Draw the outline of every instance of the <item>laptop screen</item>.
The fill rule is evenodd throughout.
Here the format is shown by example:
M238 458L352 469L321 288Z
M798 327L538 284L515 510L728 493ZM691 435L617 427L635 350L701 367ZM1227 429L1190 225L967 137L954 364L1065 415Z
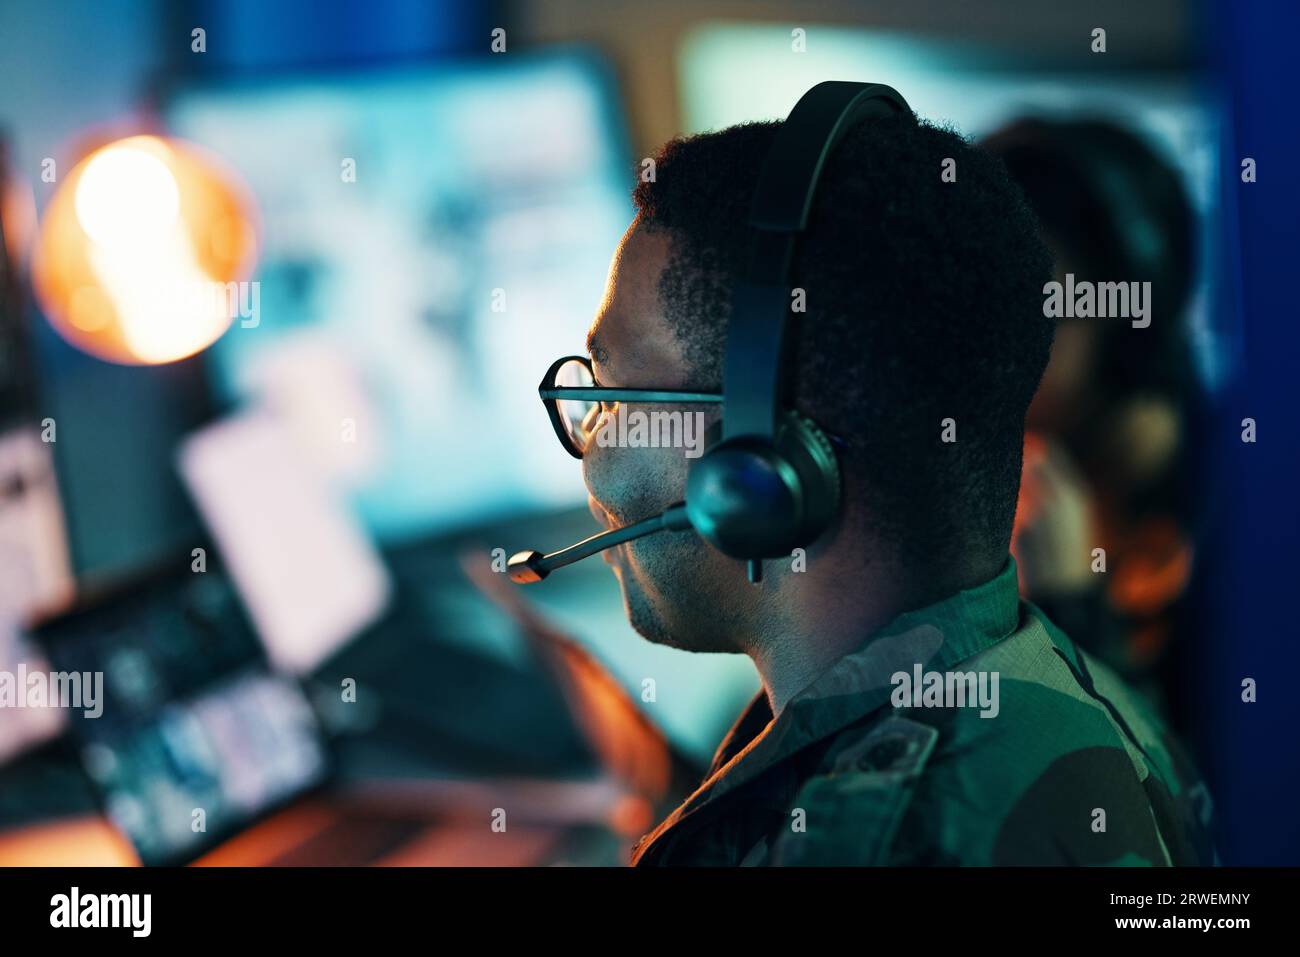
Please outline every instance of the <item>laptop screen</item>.
M68 723L84 767L101 797L107 815L130 840L145 864L170 864L191 860L226 837L323 781L329 769L324 737L304 692L293 680L271 673L229 582L217 572L190 573L179 574L94 600L93 604L42 625L37 634L50 662L49 687L78 688L80 697L68 711Z

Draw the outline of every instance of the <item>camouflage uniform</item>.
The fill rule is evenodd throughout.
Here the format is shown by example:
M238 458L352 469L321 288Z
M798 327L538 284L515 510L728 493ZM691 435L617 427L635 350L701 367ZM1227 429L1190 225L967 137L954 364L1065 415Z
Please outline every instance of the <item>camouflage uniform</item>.
M775 721L762 693L747 708L722 743L703 784L634 849L635 865L970 864L1200 865L1218 863L1210 837L1210 799L1207 791L1160 720L1106 668L1080 650L1033 605L1020 601L1013 559L994 580L896 619L856 652L844 657L791 701ZM900 671L912 676L918 663L926 672L997 673L998 712L967 706L916 707L890 680Z

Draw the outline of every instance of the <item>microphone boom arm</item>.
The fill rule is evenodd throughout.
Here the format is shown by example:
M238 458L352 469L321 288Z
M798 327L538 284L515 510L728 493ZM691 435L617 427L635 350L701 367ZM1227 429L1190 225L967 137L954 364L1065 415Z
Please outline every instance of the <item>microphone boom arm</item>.
M598 534L554 552L543 554L535 550L525 550L511 556L506 565L511 581L522 584L541 581L552 571L586 558L612 547L660 531L682 531L692 529L683 503L678 503L656 516Z

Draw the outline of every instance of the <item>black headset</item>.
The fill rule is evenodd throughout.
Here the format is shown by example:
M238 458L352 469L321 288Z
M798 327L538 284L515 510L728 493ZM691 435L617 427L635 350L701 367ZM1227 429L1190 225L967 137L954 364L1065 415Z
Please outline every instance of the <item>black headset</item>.
M761 581L763 559L785 556L816 541L836 517L841 497L840 469L831 441L813 421L788 407L782 390L786 331L794 287L793 268L798 241L806 226L824 163L846 132L862 119L912 113L902 96L887 85L826 80L805 92L777 131L758 178L747 224L755 233L748 266L733 289L724 370L721 441L710 445L688 475L685 501L650 519L604 533L554 553L519 552L508 561L512 579L521 582L538 581L554 569L655 531L692 529L721 553L747 562L750 581Z

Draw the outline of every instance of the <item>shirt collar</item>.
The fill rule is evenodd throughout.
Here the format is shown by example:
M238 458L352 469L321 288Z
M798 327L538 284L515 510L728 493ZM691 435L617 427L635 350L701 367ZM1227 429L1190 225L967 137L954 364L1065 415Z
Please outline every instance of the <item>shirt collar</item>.
M859 649L841 658L789 702L777 719L773 719L765 696L761 692L742 714L721 744L711 772L701 786L653 832L646 845L674 823L799 751L839 731L885 704L892 690L891 675L920 665L927 670L945 671L1001 641L1019 627L1019 593L1015 560L1009 557L1001 572L986 582L925 607L899 615L867 640Z

